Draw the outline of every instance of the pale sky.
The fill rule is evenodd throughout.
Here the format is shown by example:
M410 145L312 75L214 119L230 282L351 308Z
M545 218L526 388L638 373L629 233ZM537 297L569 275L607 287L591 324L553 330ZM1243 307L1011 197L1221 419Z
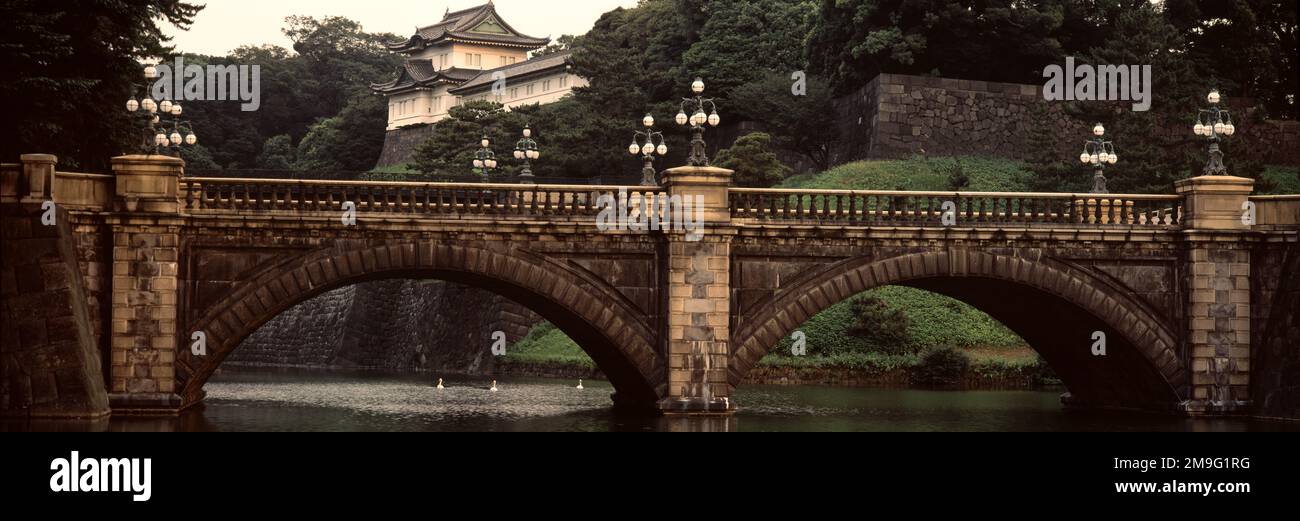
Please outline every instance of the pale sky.
M440 21L448 8L454 11L480 5L488 0L206 0L207 7L199 13L189 31L181 31L164 23L165 30L179 51L210 55L223 55L240 46L270 44L290 48L292 43L281 34L284 18L291 15L330 16L344 16L359 22L367 32L391 32L403 37L412 36L416 27L431 25ZM633 7L637 0L495 0L497 12L515 29L530 36L556 38L565 34L583 34L589 30L601 14L618 7ZM204 3L204 0L192 0L192 3Z

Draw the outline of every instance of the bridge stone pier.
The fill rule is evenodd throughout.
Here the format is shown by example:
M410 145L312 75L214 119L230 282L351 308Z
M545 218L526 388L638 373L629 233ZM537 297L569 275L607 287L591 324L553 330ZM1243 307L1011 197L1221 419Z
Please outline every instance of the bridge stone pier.
M590 354L615 387L615 406L673 414L727 415L738 408L732 395L750 369L811 316L862 291L891 284L922 288L966 301L1006 324L1042 354L1067 386L1066 405L1179 414L1300 417L1300 284L1293 275L1300 266L1300 196L1253 196L1251 180L1220 175L1183 180L1170 195L838 191L735 188L726 169L686 167L665 171L662 187L353 182L190 178L180 160L159 156L116 157L112 175L57 172L55 157L34 155L0 169L0 227L4 240L0 268L0 415L42 417L172 413L203 403L203 385L242 340L280 313L323 292L361 282L388 279L442 279L493 291L533 310L562 329ZM682 201L703 226L681 228ZM607 226L610 216L625 216L630 226ZM490 349L492 331L483 331L483 348ZM1094 351L1104 337L1105 354Z

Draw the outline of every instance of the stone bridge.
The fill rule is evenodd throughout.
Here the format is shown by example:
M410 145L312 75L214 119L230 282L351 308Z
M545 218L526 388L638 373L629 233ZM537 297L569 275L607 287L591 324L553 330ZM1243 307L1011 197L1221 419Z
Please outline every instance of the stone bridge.
M5 415L60 416L172 412L201 403L204 384L245 337L288 308L334 288L383 278L442 279L498 292L552 321L587 351L613 383L615 405L677 413L730 413L738 405L729 398L748 370L809 317L860 292L885 285L906 285L952 296L985 311L1019 334L1046 359L1066 384L1070 405L1192 414L1244 414L1295 418L1300 407L1300 325L1297 321L1300 197L1252 197L1252 180L1218 175L1180 181L1175 195L1111 195L738 189L730 185L731 171L684 167L663 172L663 187L631 187L206 179L184 177L182 161L161 156L116 157L113 176L57 172L53 156L31 155L0 169L3 292L0 409ZM666 215L661 201L677 195L698 202L701 229L601 229L602 194L620 213L653 221ZM1107 342L1104 357L1093 353L1100 332Z

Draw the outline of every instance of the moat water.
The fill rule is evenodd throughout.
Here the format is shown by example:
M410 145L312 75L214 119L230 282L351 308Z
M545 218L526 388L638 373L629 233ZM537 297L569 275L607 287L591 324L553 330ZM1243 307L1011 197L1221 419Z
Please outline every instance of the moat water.
M575 389L576 381L528 378L499 379L497 392L489 392L491 379L445 377L445 389L435 389L429 376L330 373L242 372L217 375L207 385L205 406L172 419L116 417L95 422L5 422L0 430L77 431L654 431L1240 431L1273 430L1300 431L1300 423L1256 421L1243 419L1189 419L1147 415L1086 413L1062 409L1059 391L940 391L789 386L741 386L734 397L742 410L732 418L649 418L616 414L610 410L612 388L605 382L586 381L582 390Z

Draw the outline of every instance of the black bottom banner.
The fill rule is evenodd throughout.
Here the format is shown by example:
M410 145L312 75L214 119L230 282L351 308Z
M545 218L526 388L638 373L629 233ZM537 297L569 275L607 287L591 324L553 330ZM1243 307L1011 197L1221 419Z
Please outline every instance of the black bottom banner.
M1223 434L987 434L742 435L636 436L461 434L424 435L404 434L7 434L0 455L5 509L48 507L128 512L167 509L240 510L276 505L304 512L475 497L503 499L492 508L527 508L531 501L575 501L594 492L629 500L706 502L737 494L726 501L875 501L926 500L931 507L951 509L953 500L991 504L1027 499L1070 502L1087 508L1116 503L1193 508L1247 504L1279 504L1296 493L1300 462L1293 435L1261 433ZM643 513L640 503L627 503L628 513Z

